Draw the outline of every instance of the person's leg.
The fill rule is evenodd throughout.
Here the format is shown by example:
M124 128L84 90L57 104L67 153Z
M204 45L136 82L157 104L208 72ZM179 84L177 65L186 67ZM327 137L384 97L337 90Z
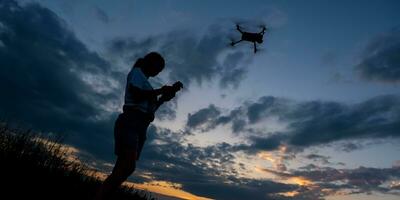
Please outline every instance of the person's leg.
M131 154L124 156L118 156L117 160L112 172L106 179L98 191L95 198L96 200L100 200L104 199L110 195L133 173L136 167L136 153L131 153Z

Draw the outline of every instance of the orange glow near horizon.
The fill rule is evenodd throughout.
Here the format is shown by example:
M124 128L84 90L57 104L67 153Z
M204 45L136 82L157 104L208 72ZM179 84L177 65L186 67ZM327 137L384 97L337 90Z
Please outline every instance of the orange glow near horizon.
M287 147L284 145L280 145L282 146L279 146L278 150L274 151L261 151L257 153L257 157L263 160L269 161L274 169L277 170L281 171L283 169L281 168L286 168L284 160L284 157L287 153Z
M304 177L300 176L295 176L291 174L288 173L271 170L264 169L256 166L255 169L255 171L267 173L277 178L278 179L274 179L283 183L300 185L301 186L310 186L315 184L310 180Z
M291 192L277 193L283 196L289 197L293 197L299 194L299 192L295 191L289 191Z
M290 183L295 184L302 186L308 186L314 184L311 181L303 177L299 177L301 176L297 177L292 177L287 180L289 184Z
M265 160L267 160L271 162L271 163L275 163L276 161L276 160L272 154L268 152L263 151L263 152L258 153L257 156L262 159Z
M182 185L181 184L164 181L150 181L152 182L147 182L143 184L139 184L130 182L125 182L124 184L128 186L132 186L137 189L143 190L160 194L179 198L187 200L212 200L212 199L204 197L197 196L181 189Z

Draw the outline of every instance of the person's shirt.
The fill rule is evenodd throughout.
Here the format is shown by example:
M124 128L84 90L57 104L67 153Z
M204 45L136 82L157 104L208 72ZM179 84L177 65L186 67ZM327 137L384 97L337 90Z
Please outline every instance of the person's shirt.
M145 75L140 68L136 67L133 67L129 73L127 78L127 82L125 90L125 100L124 105L127 106L131 106L148 113L154 113L155 103L154 101L150 100L141 100L137 99L133 93L129 88L132 86L134 86L140 89L145 90L153 90L153 88Z

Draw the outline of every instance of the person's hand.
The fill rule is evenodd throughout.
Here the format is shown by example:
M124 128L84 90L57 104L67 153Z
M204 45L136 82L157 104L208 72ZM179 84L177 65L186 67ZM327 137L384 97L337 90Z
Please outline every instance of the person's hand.
M175 92L175 90L173 86L165 85L161 87L161 94L163 95L173 93Z
M183 88L183 84L179 81L176 81L172 86L164 85L161 89L161 94L162 94L159 100L162 102L170 101L171 99L175 97L176 93L177 92L181 89Z
M174 98L176 93L174 92L171 92L163 94L160 98L160 101L167 102L165 101L169 101L173 98Z
M183 87L183 86L182 82L178 81L177 81L171 86L174 87L175 92L176 92L182 89Z

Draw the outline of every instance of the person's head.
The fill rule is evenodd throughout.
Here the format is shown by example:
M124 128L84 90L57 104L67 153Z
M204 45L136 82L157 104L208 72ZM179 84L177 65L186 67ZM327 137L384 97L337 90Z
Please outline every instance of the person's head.
M163 58L159 53L155 52L150 52L143 58L139 58L136 62L134 66L135 67L139 67L147 77L153 77L155 76L163 70L165 65L165 62Z

